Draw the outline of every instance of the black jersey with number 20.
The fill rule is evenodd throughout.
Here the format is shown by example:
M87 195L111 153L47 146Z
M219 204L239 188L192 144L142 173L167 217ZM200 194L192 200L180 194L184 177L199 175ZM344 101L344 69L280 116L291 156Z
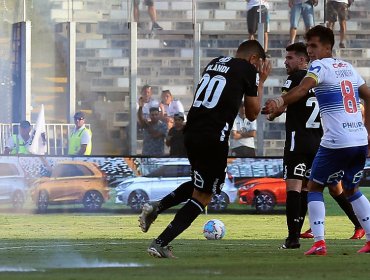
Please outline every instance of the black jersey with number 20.
M320 114L318 103L313 91L310 91L305 97L294 103L287 106L286 115L286 133L285 152L295 152L308 154L309 153L316 153L319 146L322 135L322 128L320 120ZM291 89L299 85L301 81L306 75L306 70L299 70L288 77L282 89L283 94L287 92Z
M205 68L196 90L192 106L189 111L186 126L184 130L186 134L197 135L197 137L202 137L206 139L219 141L223 142L228 140L231 128L240 106L244 95L251 96L257 96L257 71L254 66L244 59L228 57L219 57L212 60Z

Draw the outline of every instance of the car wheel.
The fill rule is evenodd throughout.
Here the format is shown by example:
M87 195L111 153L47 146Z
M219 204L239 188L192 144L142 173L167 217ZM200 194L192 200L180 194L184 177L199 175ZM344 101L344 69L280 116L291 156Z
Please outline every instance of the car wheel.
M83 199L83 204L85 209L90 211L99 210L101 207L104 201L104 200L100 192L96 191L88 191L85 195Z
M255 203L256 211L260 213L265 213L270 211L274 208L275 204L275 198L273 195L273 194L266 192L259 192L255 197Z
M222 192L220 193L222 194L214 194L212 197L211 201L208 206L208 209L214 211L224 211L227 207L229 203L229 199L226 193Z
M12 199L12 204L14 209L22 209L25 201L23 193L21 191L17 191L13 194Z
M49 196L47 191L43 190L39 192L39 196L38 198L37 205L39 212L43 213L47 210L49 202Z
M149 197L148 196L144 191L140 190L135 190L129 195L128 200L128 206L131 207L132 210L136 212L140 212L141 210L142 205L148 201L149 201Z

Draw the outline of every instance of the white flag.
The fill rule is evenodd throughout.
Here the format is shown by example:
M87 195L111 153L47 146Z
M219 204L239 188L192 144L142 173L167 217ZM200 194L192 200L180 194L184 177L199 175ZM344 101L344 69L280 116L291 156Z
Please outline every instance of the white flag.
M41 109L38 115L36 124L31 133L32 142L28 149L31 154L44 155L47 151L46 131L45 118L44 110L44 106L42 103L41 108Z

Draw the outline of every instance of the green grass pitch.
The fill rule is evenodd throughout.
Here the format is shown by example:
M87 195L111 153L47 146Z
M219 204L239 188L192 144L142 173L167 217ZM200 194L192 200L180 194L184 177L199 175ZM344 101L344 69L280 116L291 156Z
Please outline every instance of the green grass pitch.
M173 212L160 215L148 233L142 233L138 227L136 214L107 213L103 212L94 214L71 211L65 214L54 212L48 214L10 213L1 208L0 215L0 279L54 279L74 279L78 280L93 279L201 279L314 279L370 279L370 254L357 254L356 251L364 244L365 240L348 240L353 232L352 224L342 214L331 198L326 198L327 207L326 231L328 250L328 256L304 256L303 252L312 245L312 240L302 240L301 248L296 250L278 250L286 235L285 216L282 211L268 215L247 214L239 205L232 206L228 214L210 213L199 217L189 229L172 242L177 259L155 259L146 254L146 249L152 238L156 237L173 218ZM225 223L227 231L224 239L215 241L206 240L202 235L203 224L210 218L217 218Z

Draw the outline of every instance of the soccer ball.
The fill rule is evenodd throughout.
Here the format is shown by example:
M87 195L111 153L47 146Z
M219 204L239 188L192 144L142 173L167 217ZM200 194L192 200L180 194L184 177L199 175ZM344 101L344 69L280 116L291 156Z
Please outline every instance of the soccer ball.
M225 236L226 230L224 223L219 220L215 219L211 219L213 220L208 220L204 225L203 230L203 234L206 239L211 240L221 239Z

